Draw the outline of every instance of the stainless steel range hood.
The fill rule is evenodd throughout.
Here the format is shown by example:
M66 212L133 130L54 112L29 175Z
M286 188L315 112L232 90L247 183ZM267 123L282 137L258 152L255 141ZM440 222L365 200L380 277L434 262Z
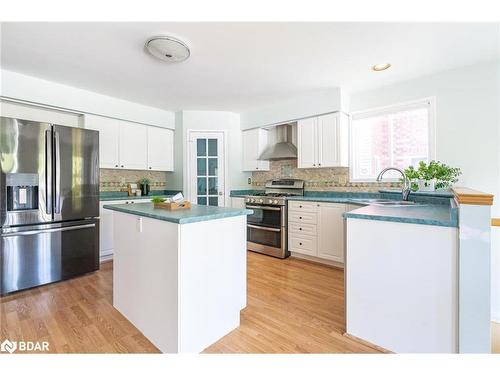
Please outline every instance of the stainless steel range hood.
M297 150L296 146L292 142L292 124L286 124L284 125L280 125L276 127L276 142L272 145L265 149L261 155L260 154L259 160L276 160L297 159Z

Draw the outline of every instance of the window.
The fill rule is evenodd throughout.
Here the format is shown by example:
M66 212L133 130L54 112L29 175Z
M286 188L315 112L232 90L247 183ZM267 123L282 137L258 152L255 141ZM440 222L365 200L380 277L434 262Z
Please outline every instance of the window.
M351 122L351 133L350 181L375 181L378 174L382 169L391 166L404 169L411 165L415 166L422 160L427 162L433 158L433 143L432 112L433 108L431 99L408 104L391 106L383 109L366 111L353 114ZM388 172L383 179L399 179L400 175L396 172Z

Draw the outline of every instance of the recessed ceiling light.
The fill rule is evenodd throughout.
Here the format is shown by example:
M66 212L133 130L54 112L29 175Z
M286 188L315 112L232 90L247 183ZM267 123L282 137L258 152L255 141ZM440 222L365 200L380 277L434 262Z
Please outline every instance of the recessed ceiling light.
M187 59L190 55L190 51L187 45L182 41L176 38L169 36L156 36L147 40L145 44L145 48L149 53L155 57L164 61L171 62L181 62Z
M380 63L382 64L377 64L372 67L372 70L377 71L382 71L387 69L391 67L391 64L389 63Z

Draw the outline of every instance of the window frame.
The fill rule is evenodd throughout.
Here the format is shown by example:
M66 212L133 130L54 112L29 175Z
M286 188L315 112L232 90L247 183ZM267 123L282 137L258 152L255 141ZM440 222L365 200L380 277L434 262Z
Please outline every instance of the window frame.
M420 108L428 106L428 127L428 156L429 160L436 160L436 131L435 127L436 99L435 97L427 97L421 99L404 102L381 107L377 107L365 110L352 112L349 118L349 182L377 182L375 178L371 179L367 178L354 178L353 175L354 168L353 167L354 155L352 123L355 120L387 114L396 112L400 112L406 109ZM399 182L399 178L384 178L382 182Z

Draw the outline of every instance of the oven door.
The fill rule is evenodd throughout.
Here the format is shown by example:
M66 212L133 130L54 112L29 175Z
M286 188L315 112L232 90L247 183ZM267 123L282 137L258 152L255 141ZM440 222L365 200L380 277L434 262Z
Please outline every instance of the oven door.
M286 230L284 226L285 220L285 207L273 206L247 205L246 207L253 210L254 214L247 216L247 242L248 250L257 252L281 258L287 257L286 248Z
M247 224L247 241L256 244L262 245L266 247L280 249L282 248L282 229L255 225L251 224Z
M278 228L278 229L282 226L284 222L283 213L283 208L279 206L252 205L246 205L246 208L253 210L253 214L247 216L247 223L253 225L269 227Z

